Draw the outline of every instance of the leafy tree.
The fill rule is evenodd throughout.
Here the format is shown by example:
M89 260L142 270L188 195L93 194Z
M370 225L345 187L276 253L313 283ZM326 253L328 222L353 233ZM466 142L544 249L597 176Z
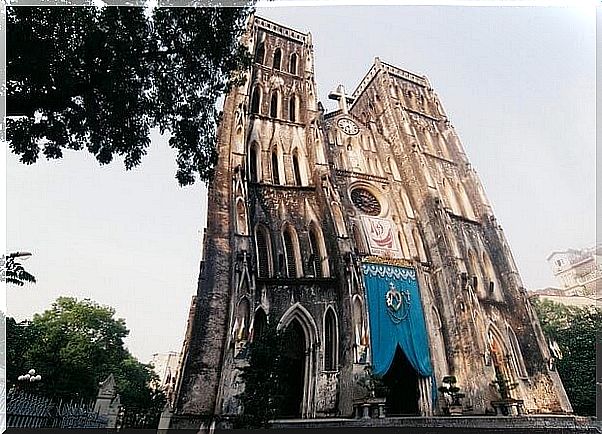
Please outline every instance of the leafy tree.
M579 307L562 305L548 300L533 302L545 335L552 341L556 341L562 353L562 358L556 361L557 369L575 413L582 415L595 415L596 405L596 342L601 342L599 332L602 328L602 309L591 307Z
M123 157L126 170L139 165L150 143L149 132L154 126L170 133L169 145L178 151L176 176L181 186L194 183L197 176L205 182L209 179L216 161L215 136L218 117L216 101L232 85L242 83L243 72L250 64L250 56L240 40L253 1L244 7L155 8L148 17L142 7L7 7L7 139L13 152L26 164L36 163L41 151L47 159L62 158L64 149L79 150L86 148L102 164L110 163L115 155Z
M124 346L123 340L129 332L123 319L116 319L114 309L106 306L102 306L90 300L79 301L75 298L59 297L50 309L40 314L35 314L32 321L17 323L11 318L7 318L7 343L8 381L9 385L15 385L17 377L33 367L41 375L43 380L33 385L39 393L59 398L92 400L96 397L99 382L103 381L112 372L115 376L122 403L127 407L148 408L155 406L163 406L164 398L151 389L150 384L156 377L149 366L138 362L127 350Z
M276 417L283 400L283 394L281 378L284 367L284 361L282 357L285 340L284 334L276 331L276 326L269 325L263 333L255 337L249 348L249 365L243 368L242 378L245 384L245 391L239 395L243 408L243 413L237 420L238 427L251 428L268 428L268 422Z
M19 252L13 253L4 256L3 254L0 258L0 281L5 281L8 283L13 284L18 286L22 286L26 283L36 283L36 278L32 274L25 270L22 264L17 259L19 256Z

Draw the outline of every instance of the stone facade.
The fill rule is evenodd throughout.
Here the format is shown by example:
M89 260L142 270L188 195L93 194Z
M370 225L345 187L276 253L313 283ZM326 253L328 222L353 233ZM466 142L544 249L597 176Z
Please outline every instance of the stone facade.
M339 101L339 110L326 114L316 97L311 36L258 17L251 18L245 42L256 58L244 85L231 91L225 101L223 119L218 132L219 161L209 191L208 218L198 291L189 324L171 416L171 428L209 426L214 416L233 416L243 411L236 395L244 389L239 370L247 363L247 347L257 329L269 321L282 329L297 327L301 337L300 392L296 417L304 418L352 416L353 399L358 397L357 382L371 358L369 316L360 266L366 259L410 266L416 270L421 293L436 387L445 375L455 375L474 414L484 414L498 396L490 384L499 370L518 385L512 397L523 400L527 413L571 413L571 408L557 373L547 367L550 356L536 316L531 308L502 229L496 221L475 170L471 167L458 137L428 79L382 62L378 57L352 96L341 86L329 96ZM416 391L419 413L424 416L441 415L441 404L433 406L429 398L433 385L429 379L420 378ZM386 230L392 239L378 239Z

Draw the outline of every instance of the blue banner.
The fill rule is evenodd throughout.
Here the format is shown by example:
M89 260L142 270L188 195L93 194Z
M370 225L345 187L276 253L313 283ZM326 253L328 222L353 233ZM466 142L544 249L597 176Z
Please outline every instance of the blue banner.
M411 364L420 376L428 377L433 375L429 349L428 339L416 273L415 269L379 264L364 263L362 266L370 319L370 334L372 346L372 360L373 370L376 375L384 375L388 370L393 360L397 346L399 346Z

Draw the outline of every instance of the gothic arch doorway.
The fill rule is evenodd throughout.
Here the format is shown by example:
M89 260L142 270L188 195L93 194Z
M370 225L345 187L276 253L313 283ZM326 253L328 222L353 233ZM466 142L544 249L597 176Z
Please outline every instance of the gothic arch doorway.
M306 343L304 331L302 326L298 320L294 318L284 331L284 347L281 356L282 364L280 368L282 377L280 386L283 393L283 398L280 407L280 416L286 418L300 418L303 414L303 407L306 371Z
M286 367L282 380L284 400L281 406L281 417L299 417L304 418L315 417L315 394L317 363L317 355L316 350L319 346L318 329L312 316L300 303L296 303L284 313L276 329L283 332L284 343L282 351L282 358Z
M415 416L420 415L419 404L419 377L417 372L412 366L399 346L397 347L394 358L388 370L382 378L387 389L386 412L387 416Z

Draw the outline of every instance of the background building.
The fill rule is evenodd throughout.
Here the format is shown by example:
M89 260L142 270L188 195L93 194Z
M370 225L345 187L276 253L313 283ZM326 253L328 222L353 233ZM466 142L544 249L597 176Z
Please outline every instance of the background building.
M594 247L579 249L569 249L562 251L554 251L546 258L557 281L559 287L553 287L531 291L532 296L553 301L559 303L578 306L596 305L601 299L600 285L602 281L602 265L600 261L602 254L602 245L598 244Z

